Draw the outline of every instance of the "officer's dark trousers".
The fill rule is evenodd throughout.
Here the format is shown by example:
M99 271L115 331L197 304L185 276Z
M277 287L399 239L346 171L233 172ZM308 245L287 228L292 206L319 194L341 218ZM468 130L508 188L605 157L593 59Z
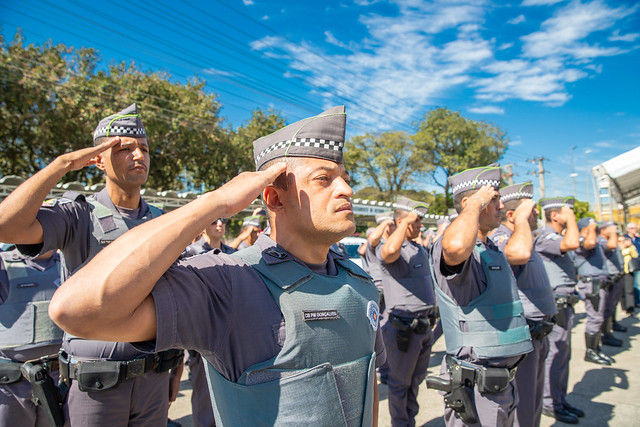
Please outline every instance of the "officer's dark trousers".
M535 427L539 426L542 410L545 369L545 362L549 349L549 344L547 336L532 341L533 347L533 351L527 354L523 360L519 363L515 379L519 400L516 416L515 425L522 427Z
M431 348L433 344L433 335L430 327L425 334L412 334L409 347L407 352L399 352L396 342L397 329L387 322L382 328L384 342L386 347L388 370L387 384L388 388L388 400L392 426L415 426L415 418L419 408L417 397L419 385L424 381L429 363Z
M194 427L210 427L215 426L213 411L203 360L200 354L194 351L188 351L189 357L186 364L190 372L192 388L191 404L192 406L192 417Z
M569 369L569 363L571 355L571 330L573 326L575 313L572 306L564 307L566 322L566 328L555 325L550 333L547 337L549 342L549 351L545 360L545 372L544 389L543 406L548 409L561 410L566 403Z
M29 382L23 380L12 384L0 385L0 426L33 427L50 427L48 419L41 406L35 406L31 400L32 394L32 388ZM54 383L58 383L58 371L50 373Z
M168 417L169 382L170 372L157 373L153 371L134 379L122 381L117 387L106 390L83 392L78 389L77 382L73 380L67 399L67 403L64 407L68 421L66 426L77 427L101 427L124 426L135 427L140 426L166 426Z
M610 292L600 289L599 293L600 297L599 307L597 311L591 301L585 295L592 292L592 282L584 282L580 281L577 286L577 290L581 297L584 301L587 318L585 326L585 333L592 334L599 333L605 318L604 316L606 304L604 300Z
M616 305L620 299L624 290L624 284L623 280L617 280L614 284L606 290L603 296L601 293L601 299L604 303L603 318L606 319L613 316L615 309Z

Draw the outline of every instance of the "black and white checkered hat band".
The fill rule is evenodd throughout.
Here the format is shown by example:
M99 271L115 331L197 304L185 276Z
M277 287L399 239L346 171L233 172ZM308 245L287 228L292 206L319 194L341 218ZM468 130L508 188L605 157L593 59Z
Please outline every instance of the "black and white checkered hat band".
M288 146L299 147L308 147L332 150L335 151L342 151L344 146L344 142L335 141L316 138L295 138L292 140L280 141L264 149L261 153L256 156L255 160L256 164L265 156L271 152Z
M556 203L549 203L542 206L542 208L546 210L548 209L561 208L566 205L567 206L572 207L572 205L568 203L562 202L558 202Z
M490 185L495 188L499 188L500 184L500 180L490 180L483 179L477 180L466 181L458 184L452 187L452 193L455 194L461 191L465 190L469 190L481 187L485 185Z
M116 125L110 127L108 126L97 128L94 133L94 138L105 136L125 136L129 135L140 136L147 136L144 127L140 127L122 126Z
M525 192L515 192L502 196L500 199L503 203L507 201L513 200L515 199L528 198L532 199L533 197L533 193Z

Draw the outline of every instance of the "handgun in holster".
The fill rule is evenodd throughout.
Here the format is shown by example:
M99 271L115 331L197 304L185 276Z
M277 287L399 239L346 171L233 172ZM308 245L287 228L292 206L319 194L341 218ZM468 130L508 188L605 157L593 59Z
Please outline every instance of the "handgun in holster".
M35 363L27 362L21 366L21 372L24 378L28 380L32 387L32 401L37 406L41 406L47 416L50 425L54 427L62 427L64 424L64 417L62 407L64 402L65 394L61 389L56 386L48 371L46 362L40 364L36 361L31 361Z
M447 368L450 376L449 380L434 376L430 376L426 378L427 387L445 392L444 399L445 405L454 410L457 416L464 422L468 424L473 424L478 423L478 416L474 401L474 389L476 370L472 368L468 368L458 364L456 365L447 362Z

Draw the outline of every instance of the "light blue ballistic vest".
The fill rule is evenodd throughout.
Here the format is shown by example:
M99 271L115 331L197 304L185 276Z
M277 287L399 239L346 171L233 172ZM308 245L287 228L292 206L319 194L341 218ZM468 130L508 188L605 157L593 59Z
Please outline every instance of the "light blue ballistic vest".
M133 227L139 225L163 214L163 211L149 204L149 214L141 218L134 220L125 220L117 210L114 212L106 206L94 199L88 197L87 201L92 207L91 217L92 221L92 229L91 231L93 238L90 239L89 255L85 261L73 271L77 271L86 264L105 247ZM70 334L65 333L65 338L80 339ZM84 341L96 341L94 340L87 340L81 339Z
M3 260L9 281L9 294L4 303L0 305L0 349L16 348L25 349L38 346L59 343L64 333L50 318L48 314L49 303L60 282L60 260L56 257L56 262L44 271L28 267L25 263L23 258L13 253L0 253Z
M542 259L538 253L534 250L528 263L523 266L519 272L517 277L518 293L523 305L524 312L527 317L536 317L553 315L557 313L557 307L551 286L550 285ZM529 273L526 277L522 277L522 274ZM532 273L538 272L538 277ZM530 269L528 272L523 269Z
M86 261L76 269L76 271L87 263L99 252L105 247L117 238L126 233L129 229L158 217L163 214L163 211L149 204L149 213L147 216L134 220L129 219L125 220L117 210L114 212L106 206L94 199L88 198L87 201L92 207L92 234L94 238L90 240L90 253Z
M483 293L463 307L458 305L436 285L442 325L448 354L457 355L462 347L472 347L479 359L487 359L514 356L527 353L533 350L529 329L524 316L522 303L519 298L515 279L510 266L501 252L488 249L478 242L473 250L479 257L487 282L487 287ZM466 331L462 330L461 323L466 325Z
M375 354L374 349L377 324L377 290L364 271L349 261L337 259L338 277L331 277L317 274L293 260L271 265L266 264L258 247L254 245L235 254L254 268L260 275L283 314L286 327L286 337L282 350L273 358L249 367L235 383L227 380L207 361L206 370L217 426L298 426L302 425L325 426L371 426L373 410L373 386L375 379ZM328 312L336 309L339 319L304 321L313 312ZM373 310L375 322L368 320Z
M580 254L574 252L574 263L579 276L583 278L587 277L601 279L605 279L608 275L606 264L606 258L603 249L597 244L592 250L588 251L588 255L586 257Z

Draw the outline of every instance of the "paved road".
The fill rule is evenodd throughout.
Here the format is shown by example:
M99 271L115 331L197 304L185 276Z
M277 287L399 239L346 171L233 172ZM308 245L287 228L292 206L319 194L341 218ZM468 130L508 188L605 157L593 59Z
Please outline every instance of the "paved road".
M625 343L622 348L604 347L605 352L616 359L616 363L608 368L583 361L585 351L584 336L585 313L583 304L579 303L576 312L576 324L572 333L572 349L573 355L570 366L569 389L568 401L586 412L586 417L581 419L579 425L599 427L606 426L640 426L640 321L637 317L628 317L620 320L621 324L628 327L628 333L616 333L617 337L624 338ZM427 389L423 383L419 392L420 411L416 419L417 426L436 427L445 426L442 417L444 407L442 397L434 391ZM171 406L169 413L170 418L181 423L183 427L192 427L190 399L191 388L185 371L178 400ZM386 385L380 385L380 426L390 426ZM429 369L429 373L437 373L444 354L444 340L440 339L435 345ZM566 425L543 415L541 423L542 427Z

